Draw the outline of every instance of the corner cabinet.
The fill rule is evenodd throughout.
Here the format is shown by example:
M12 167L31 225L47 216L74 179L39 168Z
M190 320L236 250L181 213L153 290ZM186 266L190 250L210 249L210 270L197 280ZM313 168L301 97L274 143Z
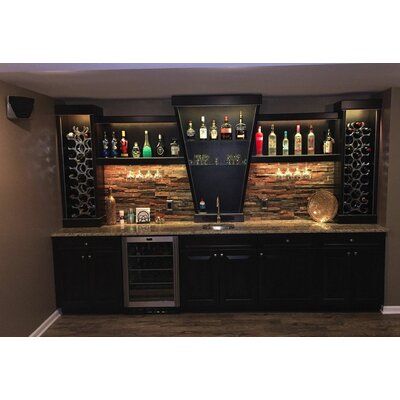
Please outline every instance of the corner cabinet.
M57 307L61 308L63 313L86 312L117 312L122 311L123 299L122 261L121 252L122 247L120 238L53 238L53 247L56 290Z

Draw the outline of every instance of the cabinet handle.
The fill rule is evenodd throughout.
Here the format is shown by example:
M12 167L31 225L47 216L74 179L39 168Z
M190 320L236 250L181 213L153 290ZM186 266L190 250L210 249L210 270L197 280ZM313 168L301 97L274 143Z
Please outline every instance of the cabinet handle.
M93 258L92 257L89 253L88 258L89 259Z
M88 243L86 242L83 244L86 246L88 246Z
M85 258L84 254L83 256L82 254L81 259L84 260Z
M355 239L351 238L348 240L352 243L355 241L353 240Z
M354 256L358 256L358 252L356 250L354 253Z
M219 255L222 257L225 255L222 253Z
M260 252L259 255L260 256L262 257L264 254L263 252Z
M214 257L217 257L218 256L215 252L214 255Z
M347 254L347 256L350 256L351 254L352 253L348 251Z
M286 239L286 243L290 243L290 239Z

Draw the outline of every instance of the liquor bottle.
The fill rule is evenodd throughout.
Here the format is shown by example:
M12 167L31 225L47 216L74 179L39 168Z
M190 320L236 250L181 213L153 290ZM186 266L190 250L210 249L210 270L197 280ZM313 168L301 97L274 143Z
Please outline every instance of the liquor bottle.
M302 153L302 136L300 132L300 125L297 125L296 128L296 133L294 137L294 154L297 155L301 155Z
M107 158L109 155L109 142L107 138L106 132L104 132L104 137L102 141L102 149L101 156Z
M323 143L323 153L326 154L332 154L333 152L333 148L334 140L331 135L330 130L329 128L327 132L326 138Z
M117 140L115 134L115 132L112 132L111 147L110 152L110 156L113 157L117 157Z
M116 208L116 203L115 199L112 195L112 189L111 187L106 191L108 192L106 197L105 198L105 204L106 220L106 224L109 225L115 225L117 221Z
M213 140L217 140L218 138L218 130L216 125L216 121L214 120L212 120L212 124L210 128L210 138Z
M261 129L263 128L260 125L256 134L256 154L257 156L261 156L263 151L263 139L264 135Z
M206 140L208 139L207 128L205 124L205 117L203 116L201 116L201 125L199 131L199 136L200 140Z
M274 124L272 124L270 133L268 137L268 155L271 156L276 156L276 135L274 131Z
M288 135L287 131L284 131L284 136L283 143L282 154L285 155L289 155L289 141L287 135Z
M230 124L229 123L228 116L225 116L224 119L224 123L222 124L220 132L222 141L223 140L228 140L232 139L232 129Z
M189 121L189 126L186 132L188 138L193 139L195 138L195 130L193 128L192 121Z
M128 142L125 137L125 130L121 131L120 149L120 150L122 158L123 157L128 157Z
M171 143L170 144L170 148L171 156L176 157L178 157L180 153L180 147L178 143L176 138L173 138Z
M162 134L159 134L158 137L158 142L156 146L156 152L157 156L161 157L165 155L165 149Z
M143 133L145 133L145 139L142 151L142 154L144 158L152 157L152 150L149 141L148 135L148 131L147 130Z
M307 154L315 154L315 137L312 124L311 126L310 124L310 128L307 139Z
M140 158L140 150L139 146L137 142L134 142L134 145L132 149L132 157L135 158Z
M243 118L242 111L240 111L239 119L239 123L236 126L236 139L241 140L245 140L246 138L247 131L246 126L243 122Z

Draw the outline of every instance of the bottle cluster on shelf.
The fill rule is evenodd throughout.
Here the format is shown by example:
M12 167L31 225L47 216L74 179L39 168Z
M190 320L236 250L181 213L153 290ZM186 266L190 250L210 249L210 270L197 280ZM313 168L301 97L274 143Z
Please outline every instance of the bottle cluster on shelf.
M302 154L312 155L316 154L316 144L314 129L312 125L309 126L309 130L307 136L307 147L304 152L303 147L303 136L301 132L301 126L299 123L296 127L296 131L293 137L293 154L296 155L304 155ZM268 140L267 147L267 156L276 156L278 144L277 141L277 137L274 124L272 124L270 130L267 140ZM264 138L264 134L260 125L255 135L256 149L256 156L263 156ZM323 146L322 150L323 154L332 154L334 142L330 129L328 129L323 142ZM290 155L290 141L287 129L283 133L283 139L281 144L282 154L284 156Z
M126 138L126 133L123 129L119 140L115 131L112 131L111 138L107 137L107 132L104 132L102 143L101 157L107 158L126 157L140 158L163 157L166 155L166 147L163 136L162 134L158 134L158 141L154 153L149 141L149 132L144 130L144 140L142 148L139 146L138 142L134 142L133 146L130 149L128 140ZM171 157L179 157L180 153L180 147L176 138L173 138L169 145Z
M247 140L247 129L246 125L243 121L243 115L240 110L239 117L239 122L235 128L235 134L233 134L233 130L232 126L229 121L229 116L225 115L224 118L224 122L221 124L219 130L217 124L216 119L212 119L211 125L207 128L206 124L206 120L205 116L201 116L200 121L200 125L197 132L192 120L188 120L188 128L186 132L186 137L190 140L195 140L197 136L199 140L230 140L234 139L239 140Z

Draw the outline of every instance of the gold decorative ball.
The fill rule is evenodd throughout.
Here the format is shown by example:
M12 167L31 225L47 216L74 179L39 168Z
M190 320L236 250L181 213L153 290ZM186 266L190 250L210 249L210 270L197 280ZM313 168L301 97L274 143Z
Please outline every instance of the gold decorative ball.
M308 212L310 216L314 221L322 223L328 222L332 220L336 216L338 209L338 202L335 196L330 192L326 190L321 190L316 191L310 198L308 204Z

